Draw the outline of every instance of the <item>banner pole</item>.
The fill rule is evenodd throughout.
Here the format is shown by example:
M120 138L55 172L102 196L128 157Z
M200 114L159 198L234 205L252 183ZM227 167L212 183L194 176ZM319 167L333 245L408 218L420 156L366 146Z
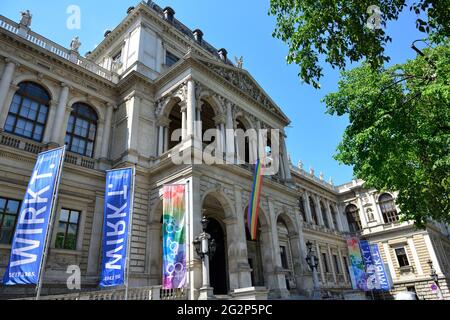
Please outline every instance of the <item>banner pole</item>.
M132 188L130 204L130 219L128 228L127 251L126 255L125 286L125 300L128 300L129 277L130 252L131 248L131 243L133 215L134 203L135 185L136 169L136 165L134 165L132 171L133 171L132 184Z
M189 273L187 269L188 274L189 288L188 286L187 291L186 297L189 299L193 293L191 292L193 287L192 272L194 261L193 253L191 249L191 243L188 243L187 240L190 239L189 235L191 231L190 230L191 221L190 220L190 179L185 182L186 189L185 200L185 227L187 232L185 232L185 238L186 248L188 252L187 256L189 257L189 261L186 261L186 268L190 267L189 268ZM193 294L192 299L193 301Z
M38 284L36 288L36 300L39 300L40 298L44 275L45 273L45 265L46 265L49 246L49 242L51 238L53 227L54 213L56 209L60 183L62 172L65 156L66 146L62 146L63 149L59 165L58 171L58 175L57 180L55 184L55 188L53 191L52 207L50 213L49 221L46 232L46 237L44 243L44 252L41 261L39 275Z

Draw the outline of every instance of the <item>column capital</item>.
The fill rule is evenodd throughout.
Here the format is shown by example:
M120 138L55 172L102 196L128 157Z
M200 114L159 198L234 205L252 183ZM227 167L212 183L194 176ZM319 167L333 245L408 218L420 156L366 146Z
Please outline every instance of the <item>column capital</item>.
M167 127L170 125L171 120L169 118L165 117L162 117L157 120L157 124L158 126Z
M68 84L65 82L60 82L60 86L63 88L66 88L70 90L71 89L73 88Z
M11 64L10 63L15 65L16 67L20 67L21 65L20 63L13 59L9 57L8 57L4 58L4 59L7 64Z

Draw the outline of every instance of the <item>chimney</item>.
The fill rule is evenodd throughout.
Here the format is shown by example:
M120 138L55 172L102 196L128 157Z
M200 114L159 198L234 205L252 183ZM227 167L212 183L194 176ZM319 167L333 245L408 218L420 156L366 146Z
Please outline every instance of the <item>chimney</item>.
M228 53L226 49L222 48L223 49L219 49L218 52L219 55L222 61L223 60L225 63L227 60L227 53Z
M164 15L164 19L169 22L172 23L174 18L175 12L171 7L165 7L163 10Z
M203 38L203 32L199 29L195 29L193 32L194 37L197 42L200 43L202 42Z

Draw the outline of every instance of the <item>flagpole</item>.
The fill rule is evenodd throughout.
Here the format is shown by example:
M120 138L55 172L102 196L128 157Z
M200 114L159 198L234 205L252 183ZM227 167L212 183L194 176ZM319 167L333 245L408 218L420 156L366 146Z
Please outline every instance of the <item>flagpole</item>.
M49 246L49 242L53 229L54 212L56 209L60 183L65 156L66 145L64 145L59 165L58 172L57 180L55 184L55 188L53 191L52 207L50 213L49 221L46 232L46 237L44 243L44 252L41 261L39 275L38 283L36 289L36 300L40 299L41 292L45 270Z
M135 182L136 170L136 165L134 165L132 169L133 173L132 180L132 188L130 204L130 216L129 220L127 246L125 273L125 300L128 300L129 275L130 253L131 247L132 225L133 214L134 204Z

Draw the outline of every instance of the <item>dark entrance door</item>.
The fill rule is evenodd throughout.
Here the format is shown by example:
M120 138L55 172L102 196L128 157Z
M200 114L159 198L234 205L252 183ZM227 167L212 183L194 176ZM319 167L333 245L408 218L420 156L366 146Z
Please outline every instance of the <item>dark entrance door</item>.
M209 270L211 286L214 288L214 294L228 294L227 283L226 260L225 255L226 253L225 248L225 244L224 233L221 226L218 221L212 218L209 218L209 223L207 229L207 233L211 234L211 239L215 240L217 246L216 251L212 259L210 259L210 266Z

